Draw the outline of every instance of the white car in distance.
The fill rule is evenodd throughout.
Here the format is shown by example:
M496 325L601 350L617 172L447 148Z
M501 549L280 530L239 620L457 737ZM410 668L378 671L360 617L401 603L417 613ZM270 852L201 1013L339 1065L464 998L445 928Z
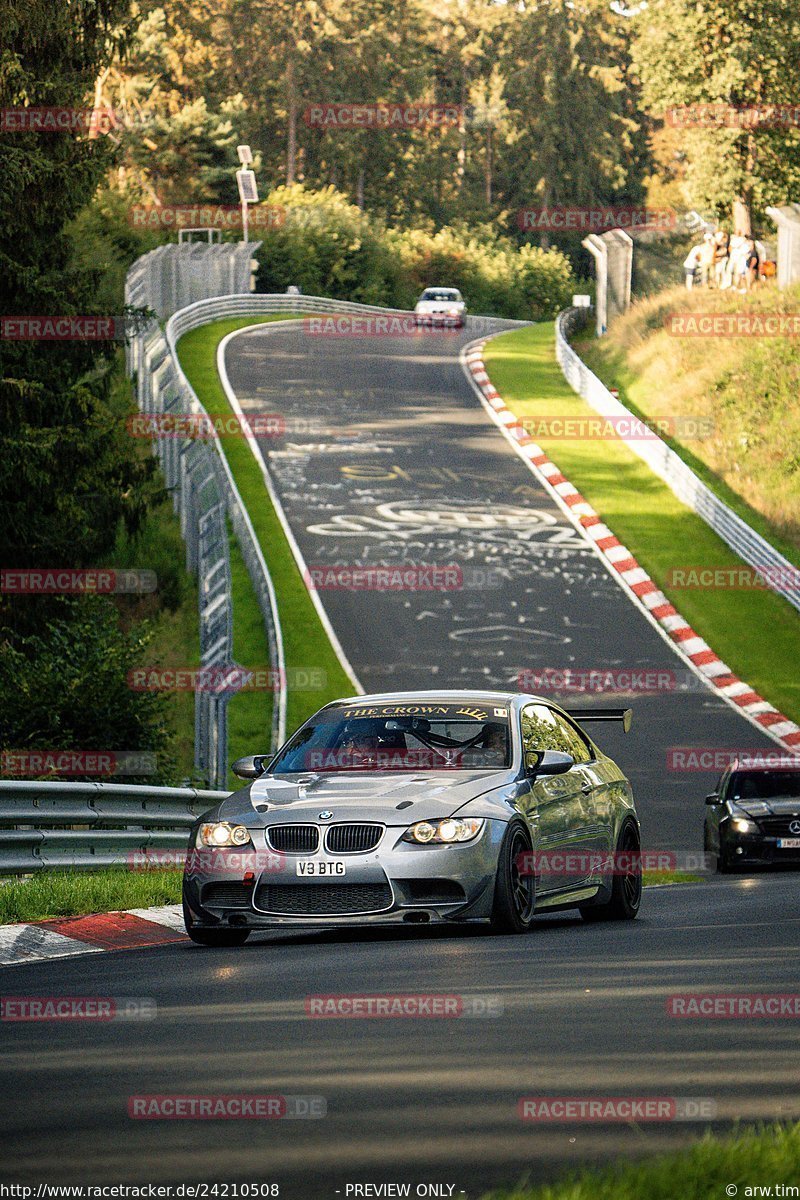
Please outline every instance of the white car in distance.
M464 327L466 319L466 305L459 290L454 288L438 287L429 287L424 290L415 307L415 318L417 326L425 326Z

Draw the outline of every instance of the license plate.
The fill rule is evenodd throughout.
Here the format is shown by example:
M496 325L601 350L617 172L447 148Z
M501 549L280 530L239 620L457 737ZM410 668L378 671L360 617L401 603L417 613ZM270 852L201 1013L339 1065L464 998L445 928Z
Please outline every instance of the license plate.
M296 865L296 875L301 877L336 876L344 876L346 872L346 866L344 862L330 862L314 860L297 860Z
M800 838L779 838L777 844L779 849L800 849Z

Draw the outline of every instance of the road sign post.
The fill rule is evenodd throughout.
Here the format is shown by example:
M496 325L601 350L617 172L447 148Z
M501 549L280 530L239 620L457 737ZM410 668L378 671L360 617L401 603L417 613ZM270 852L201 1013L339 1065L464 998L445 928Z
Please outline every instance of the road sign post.
M255 174L250 167L252 160L252 153L250 147L246 145L239 145L236 150L242 167L236 172L236 176L242 211L243 239L245 245L249 240L249 227L248 208L249 204L258 202L258 195Z

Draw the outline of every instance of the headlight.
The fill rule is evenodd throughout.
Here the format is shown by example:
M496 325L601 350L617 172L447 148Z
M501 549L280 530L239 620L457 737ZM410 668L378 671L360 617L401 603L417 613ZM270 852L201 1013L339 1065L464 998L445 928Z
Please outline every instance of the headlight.
M221 848L233 846L242 847L250 841L249 831L245 826L239 825L233 826L226 822L217 822L200 825L196 841L197 846L202 847Z
M469 841L478 836L484 825L484 819L469 818L465 819L453 818L447 818L439 821L421 821L414 824L407 830L402 839L415 844L442 843L457 843Z
M748 834L756 834L760 831L757 823L750 818L744 811L731 804L731 826L737 833Z

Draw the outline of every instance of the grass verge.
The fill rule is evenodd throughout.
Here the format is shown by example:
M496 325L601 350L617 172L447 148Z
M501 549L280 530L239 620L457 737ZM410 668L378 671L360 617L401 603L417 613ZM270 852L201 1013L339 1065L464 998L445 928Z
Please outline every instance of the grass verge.
M717 495L796 566L800 566L800 409L800 353L796 338L752 336L724 337L677 336L668 332L672 319L698 313L756 317L797 311L800 287L782 293L771 287L747 296L727 292L671 289L637 302L601 340L583 334L574 344L586 364L608 386L617 387L622 403L642 418L674 417L677 436L663 439ZM710 427L702 438L690 435L700 420Z
M268 640L257 598L236 538L230 530L229 541L232 584L233 632L233 653L234 661L249 668L261 668L266 671L270 664ZM228 702L228 751L229 763L246 754L270 751L271 727L274 696L271 691L242 691ZM228 786L232 789L242 787L241 781L228 770Z
M634 1162L622 1161L606 1168L585 1171L550 1185L518 1187L490 1192L483 1200L719 1200L727 1195L737 1195L741 1198L763 1194L771 1186L771 1194L778 1195L774 1184L795 1183L800 1159L800 1124L776 1125L738 1131L726 1137L706 1136L687 1151L675 1152Z
M670 570L683 567L736 568L742 563L702 519L680 502L669 489L620 439L598 441L536 438L567 478L581 491L683 615L732 669L794 721L800 721L800 678L793 667L800 646L798 614L787 602L769 591L691 590L669 588L666 583ZM545 323L499 336L486 346L485 361L493 383L519 418L588 417L594 412L567 384L554 357L554 324Z
M643 871L643 887L649 887L704 882L704 877L698 874L677 871Z
M110 868L93 872L47 870L23 880L11 880L0 885L0 924L29 922L63 916L76 916L99 912L180 903L182 873L178 870L160 870L133 872L123 868ZM699 882L701 877L677 872L667 874L654 872L644 875L644 885Z
M133 872L123 868L108 868L92 872L46 870L26 879L4 882L0 887L0 924L27 922L65 916L77 916L100 912L180 903L182 875L180 870L156 870L145 872Z
M224 451L270 571L277 596L284 641L288 685L287 727L293 729L326 702L339 696L353 694L353 683L339 662L320 620L284 535L282 527L266 491L261 471L245 438L223 436ZM217 413L232 412L216 370L216 351L221 339L232 331L260 322L249 317L215 322L183 335L178 345L180 362L191 384L207 411ZM326 682L320 689L292 685L295 679L306 677L310 670ZM264 322L284 318L279 315L264 318ZM257 752L259 746L252 746L245 752Z

